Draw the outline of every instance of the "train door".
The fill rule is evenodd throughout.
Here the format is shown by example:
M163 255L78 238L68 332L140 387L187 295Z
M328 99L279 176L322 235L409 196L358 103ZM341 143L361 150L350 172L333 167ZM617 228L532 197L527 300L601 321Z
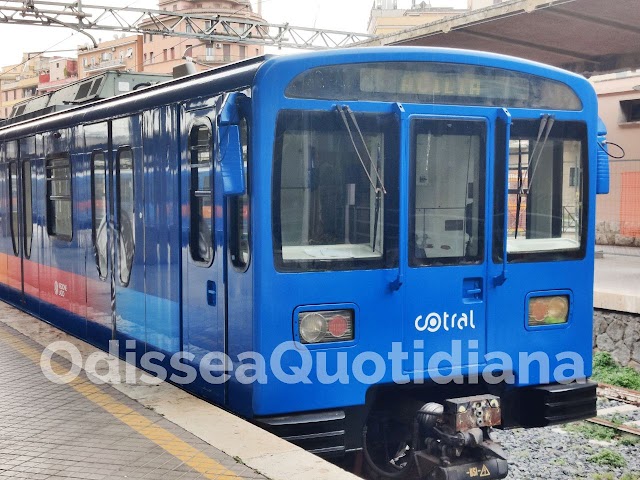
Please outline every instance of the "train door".
M404 339L405 349L426 351L423 374L430 377L464 375L463 368L476 366L486 350L487 251L487 192L486 183L489 153L492 142L488 140L492 122L487 117L437 116L409 115L403 119L404 138L409 138L409 183L408 188L409 198L408 267L404 291L408 316L405 327ZM433 356L438 351L443 357ZM416 375L421 367L416 365Z
M179 196L179 152L177 144L177 120L174 107L163 107L144 112L142 116L144 185L144 215L145 233L144 244L138 243L144 247L146 336L147 349L157 350L173 354L181 350L180 309L180 270L174 267L179 266L180 252L178 248L180 240L179 203L175 201Z
M112 130L108 171L112 187L110 194L114 228L110 232L111 237L109 241L113 268L112 275L112 293L114 305L113 324L117 339L136 342L131 344L125 344L127 350L132 351L134 346L139 354L144 354L146 337L146 305L144 295L144 238L144 175L142 158L141 117L135 116L112 120Z
M22 191L21 187L22 179L22 175L18 141L7 142L5 149L6 160L8 164L9 215L10 219L9 225L9 229L12 251L8 258L8 284L18 292L17 302L24 303L23 251L22 244L23 233L22 214Z
M20 140L20 164L18 169L19 205L20 214L19 237L21 248L22 276L22 291L25 300L33 301L38 298L39 286L38 262L39 250L34 244L34 225L39 224L34 216L34 197L37 198L37 186L35 173L37 164L36 153L36 137L32 136Z
M222 234L224 217L221 191L217 188L219 183L214 180L214 157L216 109L212 108L192 110L187 106L182 107L180 134L181 158L182 250L182 316L184 351L193 355L192 362L199 363L204 356L212 352L225 352L226 339L224 274L225 260L224 238ZM224 403L225 398L224 386L211 381L203 387L215 402Z
M113 336L113 331L111 293L111 273L112 261L110 257L110 240L111 210L108 202L110 187L109 174L109 137L110 125L107 121L84 126L84 150L87 156L85 163L88 167L89 175L83 178L89 181L89 185L84 187L89 190L91 201L91 239L86 256L88 337L106 348L106 344Z

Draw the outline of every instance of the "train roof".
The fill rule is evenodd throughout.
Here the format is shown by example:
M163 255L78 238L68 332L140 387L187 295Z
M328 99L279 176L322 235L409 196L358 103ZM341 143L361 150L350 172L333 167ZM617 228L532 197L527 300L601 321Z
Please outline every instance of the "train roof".
M555 67L519 58L485 52L457 49L425 47L371 47L341 49L282 56L266 55L228 64L214 69L171 80L114 97L70 108L61 112L48 113L40 117L29 119L0 127L0 140L7 134L14 136L23 136L55 128L62 128L71 123L91 123L174 102L185 102L184 90L189 89L188 102L196 109L198 101L226 91L236 91L251 87L254 83L277 71L290 73L332 63L358 63L376 61L426 61L455 62L480 65L488 65L552 78L582 89L589 82L583 77Z
M238 90L250 87L258 69L270 56L266 55L232 63L210 70L148 86L110 98L96 100L66 108L62 111L43 111L43 115L35 118L17 118L17 123L5 123L0 129L0 140L7 134L14 136L25 136L49 129L62 128L68 124L90 123L166 104L185 100L184 90L189 88L189 98L195 102L200 98L207 98L226 91Z

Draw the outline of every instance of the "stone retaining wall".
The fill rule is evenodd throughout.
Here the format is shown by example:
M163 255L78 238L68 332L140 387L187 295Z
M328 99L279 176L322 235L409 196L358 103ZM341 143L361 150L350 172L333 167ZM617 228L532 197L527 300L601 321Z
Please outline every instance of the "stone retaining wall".
M640 315L599 309L594 309L594 325L593 336L594 350L599 351L609 352L616 361L624 366L631 366L640 371Z

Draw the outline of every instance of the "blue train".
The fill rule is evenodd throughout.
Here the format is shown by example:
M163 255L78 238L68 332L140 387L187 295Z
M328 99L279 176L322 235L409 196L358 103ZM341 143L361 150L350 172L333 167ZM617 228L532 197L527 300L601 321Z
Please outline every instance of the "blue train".
M518 59L470 51L412 48L371 48L252 59L56 112L13 119L0 129L0 292L2 299L105 350L116 345L121 356L135 352L137 364L320 455L337 456L362 451L367 470L379 478L503 478L507 473L506 455L490 437L491 428L544 426L595 415L595 385L587 380L591 372L595 197L607 191L607 157L599 156L596 94L586 79L558 69Z

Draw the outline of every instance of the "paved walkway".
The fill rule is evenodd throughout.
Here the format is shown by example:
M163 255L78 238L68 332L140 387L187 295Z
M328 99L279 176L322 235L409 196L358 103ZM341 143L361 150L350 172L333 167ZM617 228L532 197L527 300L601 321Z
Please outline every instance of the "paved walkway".
M83 373L69 384L55 384L45 378L39 364L43 347L0 322L0 447L0 479L84 479L91 480L114 479L174 479L179 480L214 479L228 480L247 479L260 480L264 477L126 396L109 385L95 385ZM72 367L69 361L54 355L52 365L55 372L67 372Z
M596 251L603 251L603 257L595 259L594 300L594 307L603 309L640 314L640 248L624 247L612 247L596 245Z

